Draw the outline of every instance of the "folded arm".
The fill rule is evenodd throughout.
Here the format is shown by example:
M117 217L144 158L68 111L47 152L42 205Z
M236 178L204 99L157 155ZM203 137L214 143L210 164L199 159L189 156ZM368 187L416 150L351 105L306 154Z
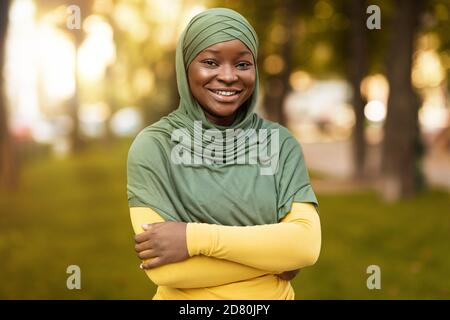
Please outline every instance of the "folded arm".
M276 273L306 267L314 264L317 260L320 252L321 242L321 232L319 216L313 204L294 202L290 213L283 219L281 223L251 226L226 226L202 223L188 223L186 231L188 251L190 256L202 255L235 262L259 269L265 270Z
M151 269L145 270L146 274L156 285L173 287L178 288L198 288L216 286L258 277L271 272L261 270L235 262L199 255L180 262L167 264ZM143 232L142 225L151 223L164 222L164 219L156 213L153 209L141 207L133 207L129 209L134 232L138 234Z

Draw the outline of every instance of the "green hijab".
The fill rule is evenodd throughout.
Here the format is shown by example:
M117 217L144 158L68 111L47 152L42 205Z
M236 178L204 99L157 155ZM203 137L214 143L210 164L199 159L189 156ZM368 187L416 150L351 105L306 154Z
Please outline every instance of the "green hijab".
M216 43L239 39L251 50L256 63L258 43L257 34L245 18L233 10L224 8L213 8L196 15L189 23L181 35L176 50L176 72L180 102L176 110L140 132L131 146L128 157L128 181L127 188L129 207L149 207L155 210L166 220L190 222L202 222L229 225L251 225L276 223L289 212L293 201L317 203L309 178L300 145L287 129L275 123L262 119L254 112L259 90L259 74L256 66L256 82L253 94L239 109L233 124L227 127L216 125L208 121L200 105L191 94L187 78L187 67L202 50ZM201 161L181 161L173 155L183 155L185 159L193 159ZM268 165L273 169L262 173ZM237 161L239 155L245 162Z

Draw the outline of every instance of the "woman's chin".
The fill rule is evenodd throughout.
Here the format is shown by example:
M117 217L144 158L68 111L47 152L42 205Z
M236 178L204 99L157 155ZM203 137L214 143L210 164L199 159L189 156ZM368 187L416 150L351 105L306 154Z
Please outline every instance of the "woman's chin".
M214 104L213 107L208 110L209 113L214 116L220 118L225 118L232 117L237 111L239 107L233 104Z
M226 126L231 125L234 121L237 109L233 112L228 111L227 109L225 113L224 110L220 108L215 108L207 111L205 113L208 120L215 124Z

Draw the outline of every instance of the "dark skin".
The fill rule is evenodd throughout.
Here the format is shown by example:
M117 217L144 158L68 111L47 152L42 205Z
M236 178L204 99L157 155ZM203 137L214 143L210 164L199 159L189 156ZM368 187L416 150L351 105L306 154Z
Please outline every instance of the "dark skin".
M194 97L202 107L208 120L217 125L228 126L232 124L235 118L238 109L252 94L255 86L256 74L255 63L251 52L240 40L230 40L232 41L223 42L210 46L199 53L189 66L188 71L188 79L191 92ZM214 93L220 90L237 93L229 96L224 96Z
M255 63L251 51L239 40L232 40L213 45L200 52L188 67L188 80L191 93L201 106L208 120L217 125L228 126L232 124L236 116L237 111L252 94L255 86L256 76ZM153 259L142 264L140 268L149 269L166 264L182 261L189 258L186 237L186 229L187 223L169 221L143 226L144 232L135 236L135 249L141 260ZM292 280L300 270L285 271L278 275L282 280Z

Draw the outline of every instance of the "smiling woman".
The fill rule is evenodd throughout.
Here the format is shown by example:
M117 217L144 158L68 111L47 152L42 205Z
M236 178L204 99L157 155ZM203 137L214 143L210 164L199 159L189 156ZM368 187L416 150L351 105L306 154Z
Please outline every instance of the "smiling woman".
M213 45L202 51L190 64L188 70L188 76L189 84L192 94L202 107L208 120L219 125L228 126L232 124L238 108L252 95L255 83L256 74L254 66L253 56L247 47L239 40L231 40Z
M286 128L261 118L254 111L259 89L257 58L258 39L254 30L244 17L230 9L217 8L204 11L193 18L180 37L176 53L177 84L181 100L178 109L146 128L137 136L130 149L128 160L128 200L138 256L143 261L141 267L159 288L153 299L294 299L294 293L289 281L296 275L299 269L314 264L318 258L321 245L320 221L316 210L317 200L311 186L300 146ZM255 133L275 131L276 141L269 141L271 148L276 145L277 167L269 174L262 174L261 169L267 164L259 157L257 162L235 161L234 155L250 157L266 143L252 138ZM180 130L190 138L182 150L195 158L213 157L212 153L201 152L205 144L217 153L221 146L227 146L220 156L226 161L217 163L213 161L186 162L174 161L171 155L177 144L172 134ZM213 129L222 137L213 139L206 132Z

